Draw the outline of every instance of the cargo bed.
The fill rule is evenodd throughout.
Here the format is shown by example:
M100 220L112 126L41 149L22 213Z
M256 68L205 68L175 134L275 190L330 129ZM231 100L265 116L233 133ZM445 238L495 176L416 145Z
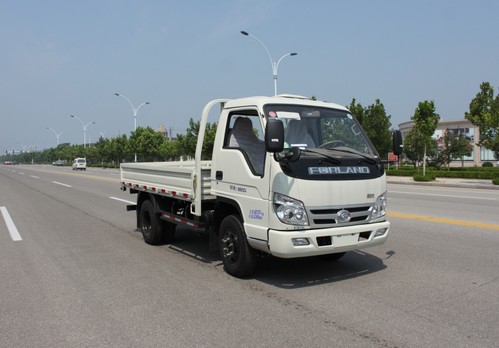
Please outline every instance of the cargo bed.
M195 165L195 161L177 161L175 162L157 162L123 163L120 167L120 177L122 186L131 189L141 191L146 191L161 195L173 197L184 200L193 201L196 196L194 187L197 186L194 179ZM216 198L211 194L211 182L210 178L211 170L211 161L201 161L201 200L211 200Z

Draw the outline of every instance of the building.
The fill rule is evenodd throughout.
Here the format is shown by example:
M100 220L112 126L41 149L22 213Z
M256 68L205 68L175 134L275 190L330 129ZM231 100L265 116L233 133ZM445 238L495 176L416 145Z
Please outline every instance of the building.
M158 128L155 131L162 134L164 136L169 140L176 140L176 136L173 136L172 132L173 130L174 129L170 128L169 129L162 124L160 124Z
M463 158L464 162L464 166L470 167L471 166L481 166L483 163L488 161L493 163L497 161L494 156L492 151L480 146L476 145L480 138L480 129L467 120L460 120L446 121L440 120L433 137L437 141L442 138L447 130L454 132L454 134L462 134L468 138L473 147L472 154ZM399 124L399 128L404 137L413 127L413 121L410 121ZM461 165L461 161L456 161L451 163L451 165Z

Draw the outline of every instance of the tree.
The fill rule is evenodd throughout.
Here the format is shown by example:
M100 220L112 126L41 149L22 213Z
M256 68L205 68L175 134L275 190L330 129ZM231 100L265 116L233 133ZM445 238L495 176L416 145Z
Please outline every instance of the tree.
M156 132L150 127L142 128L144 127L140 127L131 133L130 141L130 145L133 152L137 154L141 161L155 161L161 159L161 148L166 139L161 133Z
M470 111L465 113L465 118L480 129L480 139L477 144L493 151L495 159L499 159L499 95L494 96L494 90L489 82L483 82L480 86L480 91L471 102L469 107Z
M455 134L449 131L445 133L449 133L450 141L450 153L448 165L450 165L451 161L455 159L461 159L461 164L463 168L464 166L463 157L470 156L472 151L472 147L469 140L462 134Z
M414 166L414 168L418 168L424 155L425 145L420 135L414 127L404 138L404 156L412 162ZM436 141L432 139L432 141L427 144L427 154L432 155L436 152L437 144L436 146Z
M451 162L457 159L461 159L462 165L464 167L463 157L471 155L472 147L469 140L461 133L455 133L451 130L447 129L444 134L444 135L438 142L438 148L434 155L432 156L431 161L433 166L440 167L441 165L445 165L449 168Z
M106 163L111 161L110 160L112 156L110 145L110 140L106 138L100 137L98 141L94 145L96 149L98 160L103 163L106 162Z
M131 155L132 153L130 143L126 136L127 135L122 135L115 138L112 138L110 144L110 151L112 155L112 161L116 160L117 163L120 163L126 160L131 160Z
M356 118L366 132L369 138L380 154L381 158L387 158L388 153L391 151L391 124L390 120L391 116L387 115L384 106L379 99L376 99L375 103L364 109L360 103L355 104L357 100L353 99L349 107L350 111Z
M352 100L349 106L349 109L350 111L355 117L362 126L363 124L364 112L364 108L360 103L356 103L356 99L354 98L352 98Z
M200 121L195 121L190 117L189 123L189 127L186 131L186 135L177 135L177 139L179 146L182 155L190 157L194 157L196 149L200 126ZM202 159L204 160L211 159L212 154L213 150L213 146L217 128L217 124L215 123L211 124L207 122L205 130L205 134L202 151Z
M177 140L170 140L172 141L167 141L163 143L161 148L160 150L162 159L166 161L173 160L178 160L181 155L181 151L179 147L179 144Z
M414 114L411 119L414 123L414 130L417 134L424 147L423 160L423 175L425 175L427 149L430 145L432 141L432 137L438 125L440 117L436 112L435 108L434 101L422 101L424 102L419 102Z
M390 120L391 116L387 115L384 106L379 99L376 99L375 104L370 105L365 111L362 125L366 131L370 139L380 154L381 158L387 158L388 154L391 150L392 144L392 133L390 129L391 125Z

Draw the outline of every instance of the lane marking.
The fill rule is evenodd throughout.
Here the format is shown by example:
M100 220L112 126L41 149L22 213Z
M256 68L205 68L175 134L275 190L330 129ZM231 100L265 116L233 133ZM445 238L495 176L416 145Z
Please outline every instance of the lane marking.
M21 175L25 175L25 173L21 172L18 173Z
M2 214L10 234L13 241L20 241L22 240L21 236L16 227L6 207L0 207L0 210Z
M69 185L55 181L52 181L52 183L63 186L67 187L71 187L73 186Z
M102 173L102 175L111 175L115 177L100 176L101 174L97 172L89 172L91 173L83 172L79 172L75 173L74 171L68 171L70 172L63 171L51 170L43 168L35 167L37 168L30 168L31 170L39 172L62 175L71 176L77 176L81 178L89 179L94 180L105 181L120 182L120 172L114 173ZM1 168L4 169L6 168Z
M391 217L406 219L423 221L455 225L472 227L488 229L499 230L499 225L495 224L489 224L478 222L450 219L427 216L395 212L388 212L387 215Z
M136 202L134 202L122 199L115 197L108 197L111 199L119 201L130 204L136 204Z
M454 198L473 199L486 200L490 200L495 201L498 199L496 198L481 197L465 196L450 195L440 194L425 193L417 192L397 191L393 191L389 190L388 193L393 193L404 194L413 195L434 196L443 197Z
M34 175L30 175L30 177L37 179L39 179L39 177Z

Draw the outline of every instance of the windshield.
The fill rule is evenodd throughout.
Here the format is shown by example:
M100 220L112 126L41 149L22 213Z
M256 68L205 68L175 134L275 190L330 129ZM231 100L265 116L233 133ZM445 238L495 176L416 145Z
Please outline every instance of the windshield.
M266 117L280 119L284 123L285 135L285 149L295 146L302 148L315 148L332 149L340 151L351 151L370 156L379 156L366 135L357 121L351 114L346 111L328 108L297 105L273 105L266 105L264 109Z

